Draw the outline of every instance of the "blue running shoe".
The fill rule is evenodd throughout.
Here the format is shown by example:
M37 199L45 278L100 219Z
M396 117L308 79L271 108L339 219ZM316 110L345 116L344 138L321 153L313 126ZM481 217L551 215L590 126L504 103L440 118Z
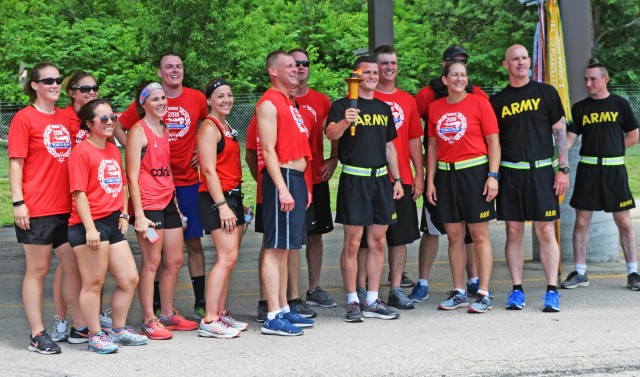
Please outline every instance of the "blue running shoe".
M429 295L429 287L421 284L418 281L414 287L413 287L412 291L408 297L414 302L418 303L423 301L427 299Z
M559 300L559 296L558 292L554 291L547 291L544 299L545 301L543 309L543 312L559 312L560 310Z
M300 328L312 327L315 323L313 319L304 317L299 314L293 307L290 307L290 312L284 314L284 318L288 321L293 325Z
M519 290L514 290L509 294L507 296L506 310L519 310L523 309L526 305L524 292Z
M279 312L274 319L270 320L268 318L265 318L261 331L262 334L272 335L291 336L298 336L303 334L304 330L291 324L288 320L284 318L283 313Z
M463 294L456 290L455 290L448 292L449 296L448 300L443 301L438 305L438 309L443 310L451 310L456 309L460 307L468 307L469 305L466 294Z
M468 296L476 296L478 292L479 286L479 280L475 283L470 283L472 284L467 283L467 292Z
M470 313L485 313L489 310L492 309L491 300L488 296L485 296L481 294L478 294L475 301L469 306L468 311Z

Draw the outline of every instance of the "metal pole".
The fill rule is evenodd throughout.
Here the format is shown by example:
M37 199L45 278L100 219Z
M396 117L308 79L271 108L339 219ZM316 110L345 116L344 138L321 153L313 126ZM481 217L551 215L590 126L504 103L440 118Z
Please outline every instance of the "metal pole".
M394 45L393 9L393 0L368 0L368 24L369 46L369 53L372 54L375 48L381 45Z

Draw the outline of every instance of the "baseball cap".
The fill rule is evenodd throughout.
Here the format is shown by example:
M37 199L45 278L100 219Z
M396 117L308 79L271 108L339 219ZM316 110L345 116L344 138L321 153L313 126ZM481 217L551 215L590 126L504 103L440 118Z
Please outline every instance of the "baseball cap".
M443 56L443 60L448 60L458 55L463 55L469 58L469 55L463 47L459 45L452 45L448 47L444 50Z

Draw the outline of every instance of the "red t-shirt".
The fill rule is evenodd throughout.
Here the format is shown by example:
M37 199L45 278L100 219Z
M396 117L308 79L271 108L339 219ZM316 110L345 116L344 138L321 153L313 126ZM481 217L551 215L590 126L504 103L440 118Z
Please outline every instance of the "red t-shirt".
M171 176L170 163L170 145L168 136L169 132L166 129L163 137L156 136L148 125L141 119L139 123L144 130L147 141L146 151L141 160L139 178L139 183L142 208L145 210L162 210L168 205L173 196L175 189Z
M415 99L408 93L396 88L396 91L392 94L383 93L376 90L374 93L374 97L387 103L391 108L393 114L396 131L398 136L393 141L397 154L399 172L404 184L411 185L413 181L413 174L411 166L411 160L409 144L409 140L419 138L424 134L419 116ZM393 178L389 172L390 178Z
M68 166L67 161L71 153L72 147L71 137L68 128L68 118L62 114L62 109L55 108L55 114L43 114L32 106L28 106L16 113L11 122L8 138L8 158L23 158L22 181L23 198L28 208L31 217L36 217L70 213L71 209L71 198L69 194Z
M257 108L263 101L269 101L275 106L277 113L277 139L275 147L276 154L280 163L285 163L302 158L306 158L309 162L312 158L308 140L309 136L309 131L306 126L302 117L294 105L286 95L270 87L260 99L256 105ZM259 172L265 167L259 167Z
M480 95L467 94L466 98L455 104L449 104L446 97L436 100L430 107L429 114L428 137L437 137L438 141L437 160L451 163L465 160L480 156L487 155L488 151L485 136L499 132L496 116L488 100Z
M199 181L197 168L193 168L189 163L195 152L198 122L205 119L208 113L205 96L199 91L184 87L182 93L177 97L168 99L168 110L163 119L169 131L169 137L171 152L171 166L176 186L187 186L195 184ZM137 113L134 101L118 119L123 127L128 130L140 119Z
M310 132L309 141L312 155L312 159L310 165L312 176L312 183L315 184L322 182L322 170L324 163L324 153L323 149L324 137L324 130L323 126L327 116L331 103L327 96L310 88L305 96L296 96L296 101L299 106L299 111L304 118L303 110L308 110L314 117L308 121L304 119L306 125Z
M115 211L123 209L124 194L123 187L126 183L125 175L122 166L120 151L113 143L107 143L105 149L96 148L89 140L80 143L74 148L69 160L69 176L70 192L81 191L86 193L90 207L91 215L93 220L104 218ZM82 222L77 210L76 204L72 196L72 210L68 225L74 225Z
M247 129L246 144L246 149L255 150L257 153L258 164L257 185L256 204L262 203L262 192L261 188L262 184L262 174L260 173L265 165L264 158L262 152L262 150L257 133L257 123L255 113L249 124Z
M231 136L225 136L223 128L214 117L208 115L207 119L210 119L218 129L224 139L224 147L221 153L217 154L216 163L216 171L222 187L222 191L229 191L237 187L242 181L242 172L240 158L240 149L238 141ZM207 192L209 191L205 176L202 170L200 172L200 183L199 192Z
M426 123L430 105L436 100L436 96L434 91L430 86L426 86L417 93L415 97L419 115ZM474 85L473 84L472 89L473 94L477 94L482 96L488 99L488 95L480 88Z
M80 128L80 120L77 113L72 105L70 105L60 111L67 117L69 125L69 131L71 136L71 140L74 146L78 144L89 136L89 132L86 130Z

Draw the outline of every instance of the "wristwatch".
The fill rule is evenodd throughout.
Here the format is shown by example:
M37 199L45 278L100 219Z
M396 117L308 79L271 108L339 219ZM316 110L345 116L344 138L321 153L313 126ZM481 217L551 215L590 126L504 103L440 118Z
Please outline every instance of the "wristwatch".
M488 175L488 177L492 177L496 179L498 182L500 179L500 173L498 172L489 172Z
M568 167L560 167L559 166L558 171L566 174L569 174L570 170L570 168Z
M125 213L121 213L119 217L120 218L127 220L129 220L129 215Z
M402 183L403 181L404 180L400 177L396 178L394 178L393 182L394 184L398 182Z

